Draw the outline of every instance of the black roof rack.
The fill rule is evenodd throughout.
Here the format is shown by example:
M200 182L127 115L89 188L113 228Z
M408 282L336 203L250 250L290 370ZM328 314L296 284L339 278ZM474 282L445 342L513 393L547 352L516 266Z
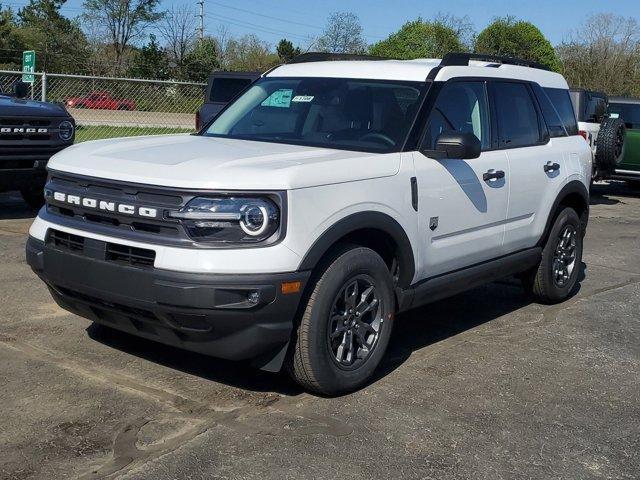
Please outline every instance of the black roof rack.
M388 60L388 58L370 55L348 54L317 52L310 52L298 55L286 63L292 64L326 61L362 60Z
M536 62L507 56L502 56L486 54L470 53L448 53L443 58L439 66L468 66L470 60L493 62L500 64L523 66L533 68L550 71L550 69L546 66Z

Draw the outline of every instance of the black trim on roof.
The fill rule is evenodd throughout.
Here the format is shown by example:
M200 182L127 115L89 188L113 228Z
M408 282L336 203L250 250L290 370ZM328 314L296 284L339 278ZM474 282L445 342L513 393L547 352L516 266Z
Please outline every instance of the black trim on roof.
M298 55L288 62L288 64L304 63L326 61L339 61L368 60L389 60L389 58L370 55L346 54L320 52L310 52Z
M507 56L501 56L488 54L470 53L448 53L443 58L439 66L469 66L469 61L472 60L484 61L497 63L503 65L514 65L550 71L550 69L546 66L536 62Z

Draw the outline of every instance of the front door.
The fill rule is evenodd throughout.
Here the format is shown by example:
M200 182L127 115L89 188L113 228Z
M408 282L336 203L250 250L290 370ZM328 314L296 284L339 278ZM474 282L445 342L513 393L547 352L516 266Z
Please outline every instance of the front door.
M418 205L419 233L422 244L419 278L427 278L476 264L503 255L503 245L508 204L509 179L508 160L505 152L500 150L491 151L491 125L486 82L453 80L444 85L438 96L427 123L422 149L433 150L438 136L447 131L474 133L480 140L483 150L479 158L467 160L457 159L432 159L419 152L414 153L414 165L418 188Z

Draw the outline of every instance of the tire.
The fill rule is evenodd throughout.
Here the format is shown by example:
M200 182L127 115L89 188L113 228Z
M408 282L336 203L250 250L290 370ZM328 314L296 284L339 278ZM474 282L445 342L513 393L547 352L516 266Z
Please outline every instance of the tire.
M581 268L583 248L583 239L582 224L578 215L574 209L567 207L562 210L556 218L550 231L542 252L541 260L538 266L523 276L523 286L536 301L547 304L559 303L569 297L577 283ZM561 275L555 271L558 264L560 267L559 272L565 271L566 275ZM562 248L565 244L569 248Z
M122 111L130 111L131 109L128 105L124 104L120 104L119 106L118 104L117 110Z
M31 187L25 188L20 190L21 195L25 202L33 209L38 209L42 207L45 203L44 196L44 185L39 185L36 187Z
M596 142L596 153L595 160L598 170L602 172L613 172L617 166L621 163L624 157L625 149L625 138L626 128L624 122L619 118L606 118L601 125Z
M325 395L335 395L355 390L365 384L372 376L386 350L394 322L394 310L393 281L387 265L377 253L368 248L353 246L343 246L323 264L315 282L310 285L311 290L292 342L292 347L286 362L286 368L293 379L305 389ZM350 313L348 307L355 307L355 311ZM358 291L354 296L354 284Z
M626 181L629 187L634 190L639 190L640 192L640 180L628 180Z

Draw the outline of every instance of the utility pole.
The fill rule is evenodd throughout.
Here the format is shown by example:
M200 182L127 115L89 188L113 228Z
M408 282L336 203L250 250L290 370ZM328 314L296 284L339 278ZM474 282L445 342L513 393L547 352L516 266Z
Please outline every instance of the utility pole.
M195 16L199 17L198 36L198 37L201 42L204 38L204 0L198 0L197 3L199 6L199 14Z

